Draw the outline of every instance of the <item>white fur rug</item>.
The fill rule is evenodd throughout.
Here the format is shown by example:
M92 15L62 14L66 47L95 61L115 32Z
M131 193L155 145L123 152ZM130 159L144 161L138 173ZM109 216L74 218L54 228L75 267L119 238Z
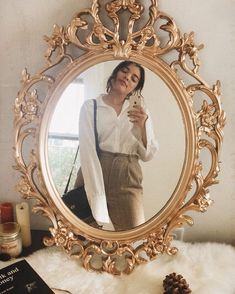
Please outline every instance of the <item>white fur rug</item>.
M166 275L175 272L182 275L188 283L193 294L235 294L235 248L229 245L214 243L198 243L194 244L181 242L177 241L175 245L180 249L176 256L172 257L164 255L153 261L143 265L137 266L135 270L129 275L113 276L106 273L101 274L88 272L81 267L80 262L71 258L60 249L55 247L40 250L28 257L26 259L50 287L62 289L69 291L73 294L152 294L162 294L163 290L162 283ZM12 263L12 261L7 262L0 262L0 268L4 267Z

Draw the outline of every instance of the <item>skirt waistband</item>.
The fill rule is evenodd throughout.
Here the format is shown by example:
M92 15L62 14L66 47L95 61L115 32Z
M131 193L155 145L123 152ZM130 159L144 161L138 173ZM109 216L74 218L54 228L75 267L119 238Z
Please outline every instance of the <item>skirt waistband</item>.
M113 152L100 150L100 155L105 156L114 157L112 158L117 157L122 157L132 159L139 159L139 156L135 154L131 154L119 153L115 153Z

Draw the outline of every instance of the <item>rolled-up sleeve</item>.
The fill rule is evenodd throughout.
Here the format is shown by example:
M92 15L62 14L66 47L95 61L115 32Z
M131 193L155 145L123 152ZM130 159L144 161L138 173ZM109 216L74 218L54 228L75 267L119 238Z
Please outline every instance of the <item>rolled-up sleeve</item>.
M142 141L142 138L140 130L135 127L133 127L133 132L135 136L138 140L138 154L141 160L144 161L148 161L152 159L155 155L159 149L159 145L155 137L154 130L153 130L151 117L147 109L146 112L148 115L148 117L145 123L145 124L147 143L146 148L144 145Z

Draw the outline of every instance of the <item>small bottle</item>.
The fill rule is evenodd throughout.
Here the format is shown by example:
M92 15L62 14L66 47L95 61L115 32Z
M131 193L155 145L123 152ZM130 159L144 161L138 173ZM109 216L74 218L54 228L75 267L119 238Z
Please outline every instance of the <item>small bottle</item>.
M3 254L7 254L13 258L19 256L22 251L22 241L20 231L20 225L14 222L8 222L6 223L0 224L0 253Z

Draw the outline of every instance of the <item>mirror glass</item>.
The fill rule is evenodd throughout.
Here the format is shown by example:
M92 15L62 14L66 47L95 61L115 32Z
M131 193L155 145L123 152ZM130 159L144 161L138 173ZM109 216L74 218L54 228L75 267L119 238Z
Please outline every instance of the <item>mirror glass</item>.
M150 112L153 123L154 132L159 145L159 150L154 158L147 162L140 162L142 167L143 174L144 208L146 221L156 215L165 205L173 193L180 178L185 158L185 130L183 121L181 111L174 96L171 91L159 75L144 67L146 76L144 87L142 93L144 98L145 104ZM59 98L51 118L48 130L48 159L51 176L55 186L59 194L63 195L73 163L79 142L79 129L78 125L80 108L85 100L95 98L105 92L107 80L114 68L120 61L115 60L100 63L91 67L79 75L68 84ZM70 183L70 189L72 189L76 178L77 171L80 167L79 152ZM108 226L102 229L112 230L112 227Z

